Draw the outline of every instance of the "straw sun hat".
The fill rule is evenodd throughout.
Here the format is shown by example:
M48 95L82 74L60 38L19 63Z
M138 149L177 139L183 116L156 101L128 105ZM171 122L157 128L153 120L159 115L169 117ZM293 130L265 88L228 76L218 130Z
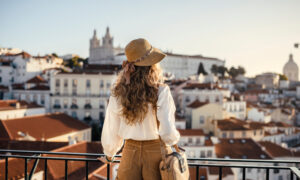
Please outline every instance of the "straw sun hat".
M140 38L141 39L136 39L129 42L125 48L125 54L127 58L127 60L123 62L122 66L124 70L124 75L126 79L126 84L130 84L130 73L134 72L135 69L134 66L150 66L159 62L167 55L163 53L158 49L153 47L146 39Z
M158 49L153 47L152 47L150 43L145 39L139 38L141 39L136 39L129 42L125 48L125 52L127 59L128 62L133 63L137 66L150 66L159 62L167 55L163 53Z

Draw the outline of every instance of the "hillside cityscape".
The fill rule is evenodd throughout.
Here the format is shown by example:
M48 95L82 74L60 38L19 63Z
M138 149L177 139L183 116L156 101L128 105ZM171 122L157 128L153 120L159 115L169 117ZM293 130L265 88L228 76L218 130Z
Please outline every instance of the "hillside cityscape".
M178 145L184 149L188 158L215 158L238 159L281 160L300 160L300 93L299 68L292 54L287 54L283 61L282 73L271 72L268 68L265 73L250 77L246 76L247 67L243 67L238 64L230 67L226 66L226 60L212 56L178 54L171 52L164 52L168 55L160 64L166 84L170 87L176 107L176 126L181 135ZM85 58L75 54L60 54L34 55L16 47L0 47L0 149L28 150L58 152L95 153L103 153L100 140L105 114L112 88L118 74L122 69L122 63L126 58L123 47L114 45L114 38L108 27L100 30L91 31L90 39L85 39L89 46L89 57ZM24 159L10 158L8 162L8 179L24 179ZM100 161L90 163L88 170L88 178L93 180L106 179L107 173L107 166ZM48 161L48 179L63 179L65 175L65 166L63 162L55 161ZM86 170L84 162L69 162L68 179L84 179ZM212 179L217 179L219 171L214 167L201 167L199 171L201 180ZM223 179L242 179L242 169L226 167L223 171ZM263 169L247 168L247 180L263 180L267 172ZM270 170L270 179L279 180L292 179L289 170ZM44 179L44 160L40 160L32 179ZM5 179L5 160L0 158L0 180ZM111 178L116 179L118 164L112 164ZM28 174L35 161L29 159L28 164ZM195 170L190 169L191 177L195 176ZM300 45L294 44L295 49Z

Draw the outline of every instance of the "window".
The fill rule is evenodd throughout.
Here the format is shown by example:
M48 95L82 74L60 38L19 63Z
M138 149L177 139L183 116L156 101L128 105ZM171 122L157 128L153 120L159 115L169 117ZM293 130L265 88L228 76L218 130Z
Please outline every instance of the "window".
M2 81L2 77L0 77L0 84Z
M191 101L190 100L188 96L187 96L185 100L187 103Z
M208 150L207 153L207 157L212 157L212 150Z
M102 80L100 80L100 88L103 88L104 86L104 81Z
M43 105L45 104L45 96L43 95L41 95L40 103Z
M77 90L78 89L74 88L72 90L72 95L77 95Z
M203 158L205 157L205 151L203 149L200 153L200 157Z
M86 81L86 87L89 88L91 87L91 83L89 79L87 80Z
M107 82L106 86L108 87L106 88L110 88L111 85L110 82Z
M64 79L64 87L67 88L68 86L68 79Z
M230 138L234 138L234 133L232 132L230 132L229 136Z
M256 130L253 131L254 136L256 136Z
M204 124L204 118L205 120L204 116L201 115L200 118L200 124Z
M37 100L37 95L35 93L33 96L33 102L35 102L36 104Z
M200 144L201 140L200 142L200 138L197 138L196 140L196 144Z
M56 79L55 84L56 87L60 87L60 79Z
M227 138L227 136L226 132L223 132L222 134L222 138Z
M54 102L55 105L59 105L60 104L60 100L59 99L55 99Z
M78 84L77 79L73 79L72 81L72 85L73 87L77 87L77 82Z
M250 173L251 173L251 168L247 168L247 172Z
M68 100L66 99L64 99L63 104L64 108L68 108Z
M192 138L188 138L188 143L192 143Z
M76 111L72 111L71 115L73 118L77 118L77 112Z
M242 137L246 137L246 131L243 131L242 133Z

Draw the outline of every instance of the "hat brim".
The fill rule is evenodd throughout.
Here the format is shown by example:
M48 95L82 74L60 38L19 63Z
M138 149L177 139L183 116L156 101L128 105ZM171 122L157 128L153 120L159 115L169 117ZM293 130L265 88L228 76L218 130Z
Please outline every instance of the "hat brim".
M166 56L167 55L163 53L158 49L153 47L153 50L146 58L139 62L134 63L134 65L139 66L150 66L159 62L165 58Z

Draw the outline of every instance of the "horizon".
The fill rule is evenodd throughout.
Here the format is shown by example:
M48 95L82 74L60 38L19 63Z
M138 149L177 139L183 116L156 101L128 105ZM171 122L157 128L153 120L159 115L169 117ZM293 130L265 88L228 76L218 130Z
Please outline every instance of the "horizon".
M249 1L242 2L234 0L219 2L215 0L209 2L201 1L192 1L188 3L179 1L170 1L147 3L133 0L129 3L120 1L111 2L91 0L83 2L79 1L39 1L35 0L21 1L11 0L13 1L2 0L0 4L0 15L4 17L0 31L0 47L9 47L21 49L33 55L41 55L55 53L59 55L72 54L77 54L82 57L88 57L89 41L92 36L94 28L96 29L98 38L101 39L105 32L106 27L110 26L110 32L114 39L114 46L124 47L130 40L140 37L148 39L150 43L164 51L170 51L177 54L194 55L201 55L207 57L214 57L226 61L225 66L228 67L240 65L246 69L246 76L252 76L265 72L274 72L282 74L282 69L290 54L294 54L294 60L299 66L300 62L300 50L293 47L294 43L300 43L300 1L294 0L283 1L275 0L271 2Z

